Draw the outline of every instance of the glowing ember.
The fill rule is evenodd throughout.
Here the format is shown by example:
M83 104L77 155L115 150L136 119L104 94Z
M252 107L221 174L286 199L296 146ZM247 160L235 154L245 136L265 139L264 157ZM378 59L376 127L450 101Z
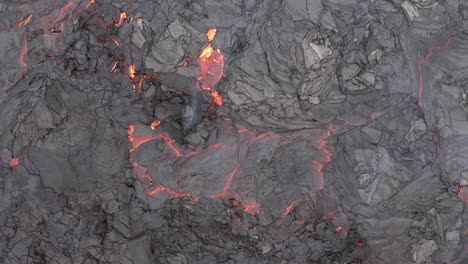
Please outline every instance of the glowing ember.
M216 28L210 28L207 32L207 37L209 42L212 42L213 41L215 36L216 36L217 30Z
M339 232L343 231L343 227L339 226L336 228L337 233L338 232Z
M213 91L212 93L211 91L211 94L213 98L213 103L219 106L221 106L223 102L223 97L220 95L219 95L217 91Z
M133 81L135 78L136 71L135 70L135 66L136 65L132 64L131 65L130 64L128 68L129 74L129 79Z
M422 57L418 60L419 82L419 102L418 104L422 109L423 84L423 76L422 67L423 63L427 62L432 56L433 55L433 51L439 49L447 49L451 42L451 38L447 38L447 41L441 46L439 46L431 47L426 55Z
M118 22L119 23L117 23L113 26L117 27L117 28L122 26L125 20L127 20L128 16L126 12L120 12L120 18Z
M14 167L18 166L20 162L19 158L17 157L13 158L12 158L9 163L9 166L13 168Z
M155 128L161 124L162 123L158 120L153 121L150 125L151 129L153 130L157 129Z

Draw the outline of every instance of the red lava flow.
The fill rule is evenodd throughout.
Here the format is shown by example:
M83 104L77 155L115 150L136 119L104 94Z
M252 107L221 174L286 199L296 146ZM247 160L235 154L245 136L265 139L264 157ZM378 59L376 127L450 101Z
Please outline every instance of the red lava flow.
M221 79L223 75L224 67L224 58L220 50L212 48L212 43L217 32L213 27L207 31L208 45L202 50L198 60L200 70L200 74L197 79L198 86L203 90L210 92L212 99L211 105L221 106L223 97L214 88ZM155 140L163 140L173 153L154 158L160 160L171 157L183 157L197 155L213 149L227 147L227 145L220 143L213 144L202 150L196 151L184 151L178 148L174 139L164 134L157 131L161 123L159 120L155 120L148 126L154 131L152 135L146 135L134 136L135 129L135 125L130 125L128 129L128 138L131 144L129 149L129 153L133 153L138 147L147 142ZM241 160L227 176L223 189L218 193L207 198L214 199L233 199L237 201L246 213L256 215L260 213L261 205L252 197L248 197L237 191L232 191L231 187L236 175L243 166L243 162ZM152 196L165 193L173 197L188 197L197 202L200 198L182 190L177 191L157 183L149 173L147 168L135 162L132 162L134 169L140 171L145 179L149 181L147 194ZM319 138L318 149L322 151L324 155L324 161L317 159L311 160L316 172L320 178L320 185L316 191L321 191L324 187L325 181L323 172L324 164L330 162L333 155L326 147L327 141L337 129L331 124L326 131L326 136ZM315 198L311 192L309 196L305 195L295 199L290 203L281 215L283 219L293 211L301 202L305 202L314 204L311 208L315 208ZM280 139L282 136L273 132L268 132L257 135L246 128L242 128L237 130L237 134L247 134L247 141L255 141L267 138L273 138ZM135 83L136 75L135 64L128 65L128 78L133 82L133 90L136 91ZM232 121L229 117L224 119L231 125L228 129L223 130L229 135L232 130ZM121 21L115 25L117 27L127 17L121 13ZM148 76L143 76L138 83L141 90L142 81Z
M156 133L152 135L146 135L134 136L135 129L135 125L130 125L128 131L128 136L131 146L129 153L133 152L144 143L155 140L163 140L168 147L172 149L173 154L167 154L162 158L175 157L187 157L200 154L210 150L228 146L221 143L216 143L208 146L206 149L198 151L183 151L175 146L175 140L164 134L157 131L158 127L162 123L158 120L154 120L149 126ZM253 197L247 197L236 191L231 191L231 186L236 175L242 167L243 163L241 160L227 176L223 189L218 193L207 198L216 199L234 199L243 207L244 212L254 215L259 214L261 206ZM173 197L189 197L194 200L200 199L198 197L194 198L191 194L185 191L177 191L160 184L155 184L155 181L149 173L147 168L133 161L134 169L141 170L144 176L150 183L147 187L154 188L146 193L149 195L156 195L165 193ZM323 162L331 162L332 152L325 148L326 141L332 134L336 130L333 125L330 125L324 137L320 138L318 147L324 154L324 161L311 160L317 167L315 170L321 179L320 185L317 190L318 192L324 188L324 183ZM304 194L304 198L297 198L292 201L284 211L281 216L283 220L302 202L312 202L312 208L315 208L315 199L312 193L309 193L308 196ZM238 130L239 134L247 133L247 141L255 141L269 138L278 139L282 137L278 134L271 132L264 133L257 136L246 128L242 128Z
M333 153L326 148L327 140L331 137L334 132L336 132L336 128L331 124L330 124L326 133L325 137L319 139L319 143L320 141L319 149L324 153L325 157L325 163L329 163L332 159ZM317 191L323 190L325 183L325 176L323 171L324 163L315 159L310 161L316 166L316 171L320 178L320 186ZM282 215L282 223L285 219L294 209L301 202L300 198L296 198L298 199L293 200L289 205L284 211ZM303 192L304 199L303 197L302 201L311 202L313 203L313 208L317 207L316 206L315 198L313 194L309 192L308 196Z
M222 78L224 71L224 57L220 50L212 48L212 43L218 30L214 28L210 28L206 34L208 39L208 44L202 51L198 59L198 61L200 68L200 74L197 78L197 80L202 89L207 91L211 93L212 98L212 104L219 106L221 106L223 102L223 98L214 88Z

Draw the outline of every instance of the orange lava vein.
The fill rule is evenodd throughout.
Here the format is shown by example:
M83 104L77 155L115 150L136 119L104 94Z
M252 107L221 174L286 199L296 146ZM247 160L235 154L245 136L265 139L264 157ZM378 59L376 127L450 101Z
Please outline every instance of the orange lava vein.
M26 26L31 21L32 17L32 15L30 14L26 16L21 19L17 27L20 28L18 27Z
M228 178L226 181L226 183L223 189L223 193L220 193L212 196L211 198L221 198L226 196L232 184L234 177L235 176L242 165L242 162L239 162L236 166L231 172L228 176Z
M282 215L282 219L283 219L288 215L289 215L296 205L297 205L299 201L300 200L297 199L293 200L285 210Z
M87 9L89 8L91 4L95 4L95 0L90 0L86 7L84 8Z
M421 109L422 107L423 85L423 77L422 64L426 62L432 57L434 50L441 49L447 49L451 42L451 38L447 36L447 41L441 46L436 46L429 48L429 50L427 54L419 59L418 61L419 81L419 102L418 104Z
M120 17L118 23L117 23L113 26L117 27L117 28L122 26L124 22L128 17L127 13L125 12L120 12Z
M64 15L64 13L70 9L73 5L73 0L70 0L68 3L61 8L59 14L56 18L52 24L52 28L51 32L54 32L54 28L57 23L61 20Z
M320 161L316 160L312 160L312 164L313 163L319 167L316 170L316 171L319 175L321 178L321 182L319 190L322 190L324 188L325 180L324 174L323 172L323 168L324 166Z
M159 120L154 120L150 125L151 129L154 130L161 124L161 121Z
M167 193L173 197L190 197L192 196L188 193L182 192L178 192L171 189L165 186L161 185L151 191L147 192L148 195L153 196L163 192Z
M175 140L166 135L165 135L161 133L160 135L166 142L169 147L173 150L177 157L181 157L183 156L181 151L174 146Z
M135 151L138 147L147 142L158 139L162 138L171 149L173 150L177 157L179 157L183 156L181 151L174 146L175 140L165 134L159 133L155 136L143 135L135 137L134 138L133 134L136 128L134 124L130 125L127 131L128 135L128 138L132 145L131 149L128 151L131 153Z
M122 49L121 45L120 44L116 39L112 37L110 40L120 49Z
M28 47L27 34L25 34L23 44L23 50L20 55L19 58L19 60L23 67L27 67L28 66L26 62L24 61L25 57L28 53Z

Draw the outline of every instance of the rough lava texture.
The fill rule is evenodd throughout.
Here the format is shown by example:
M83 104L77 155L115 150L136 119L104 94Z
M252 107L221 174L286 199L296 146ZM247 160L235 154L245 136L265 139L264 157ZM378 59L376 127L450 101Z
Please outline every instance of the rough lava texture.
M313 263L336 264L434 263L468 264L468 0L48 0L20 1L4 0L0 2L0 264L105 264Z

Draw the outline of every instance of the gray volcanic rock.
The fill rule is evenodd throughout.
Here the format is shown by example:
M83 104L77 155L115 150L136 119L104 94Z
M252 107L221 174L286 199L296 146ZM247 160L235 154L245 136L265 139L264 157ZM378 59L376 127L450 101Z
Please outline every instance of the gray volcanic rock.
M459 0L369 0L196 0L112 1L108 0L38 1L5 1L0 4L0 123L0 264L33 263L131 263L136 264L165 263L325 263L468 263L468 173L467 2Z

